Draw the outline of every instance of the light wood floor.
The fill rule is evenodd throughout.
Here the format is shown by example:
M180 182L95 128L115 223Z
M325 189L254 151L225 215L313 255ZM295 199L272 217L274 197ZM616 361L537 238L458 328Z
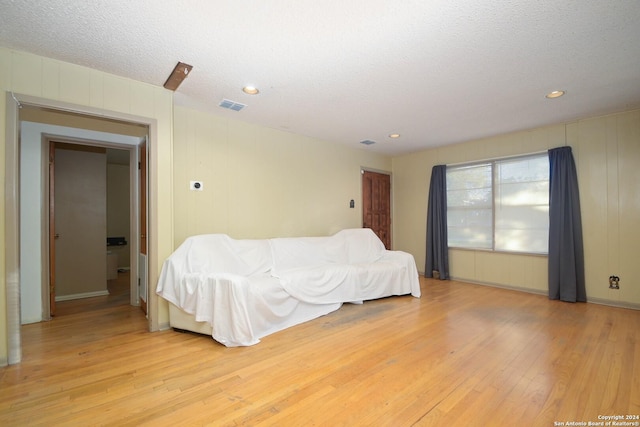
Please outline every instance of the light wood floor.
M23 326L23 363L0 369L0 426L172 425L377 426L551 426L573 421L598 422L599 416L640 415L640 312L591 304L573 304L551 301L542 296L469 284L421 279L423 298L394 297L357 305L345 305L335 313L264 338L257 346L227 349L206 336L170 331L147 333L145 319L138 308L128 306L126 291L81 302L60 303L58 316L51 322ZM93 311L82 311L87 304Z

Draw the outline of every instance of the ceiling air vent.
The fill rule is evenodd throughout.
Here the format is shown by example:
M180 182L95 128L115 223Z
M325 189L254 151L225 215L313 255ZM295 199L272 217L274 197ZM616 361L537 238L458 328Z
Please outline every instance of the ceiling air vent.
M375 141L369 140L362 140L364 141L360 141L360 143L366 145L370 145L375 144Z
M235 111L239 111L243 109L247 105L226 99L224 99L220 102L219 107L230 109Z

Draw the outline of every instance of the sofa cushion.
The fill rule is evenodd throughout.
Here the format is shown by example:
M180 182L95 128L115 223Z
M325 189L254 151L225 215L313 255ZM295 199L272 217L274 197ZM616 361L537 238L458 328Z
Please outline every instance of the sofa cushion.
M273 267L271 273L274 277L280 277L283 272L294 269L335 265L368 263L378 261L385 253L385 248L382 242L371 229L365 228L343 230L331 236L323 237L312 237L278 238L270 239L271 252L273 261Z
M337 233L332 237L342 240L345 247L346 263L351 264L355 264L375 262L384 256L386 249L383 242L379 238L370 228L358 228L356 229L346 229Z
M210 234L189 237L177 250L184 253L181 258L184 264L182 268L185 273L210 273L221 272L230 273L242 276L250 276L269 272L272 266L271 251L267 240L236 240L224 234Z
M269 240L273 262L271 274L275 277L279 277L282 272L293 269L329 265L339 263L344 263L347 257L344 242L342 239L331 237L308 237L286 238L275 238Z

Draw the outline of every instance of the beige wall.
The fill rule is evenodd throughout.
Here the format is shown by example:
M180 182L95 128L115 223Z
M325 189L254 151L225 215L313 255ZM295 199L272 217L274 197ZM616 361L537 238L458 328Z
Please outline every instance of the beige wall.
M173 246L172 193L172 170L171 161L173 97L171 92L162 88L116 76L87 68L30 54L0 48L0 87L3 97L0 101L0 136L3 142L3 148L0 152L0 241L4 244L0 244L0 365L7 363L8 352L6 280L7 273L5 261L6 252L5 205L5 142L7 113L4 95L9 92L35 97L74 109L79 108L100 114L104 112L111 112L123 120L135 121L140 118L140 122L151 121L152 129L150 153L151 172L150 183L151 187L150 208L153 228L150 232L150 245L153 256L150 260L150 283L156 283L162 261L171 253ZM153 325L168 323L168 310L152 295L149 305Z
M394 193L394 228L396 248L414 253L420 271L424 271L427 197L432 165L473 161L536 152L563 145L570 145L574 153L579 178L584 240L587 294L591 301L640 307L640 265L637 261L637 255L640 251L640 147L640 110L623 113L491 138L399 156L393 159ZM455 278L477 282L507 286L535 292L547 293L547 257L495 253L467 250L450 250L450 273ZM608 277L614 273L621 278L621 288L617 291L608 289Z
M361 167L387 171L391 171L391 158L374 154L362 149L353 149L278 130L253 125L175 106L174 125L174 192L175 246L179 245L187 236L206 233L226 233L235 238L259 238L309 235L327 235L344 228L361 227ZM188 184L193 180L203 181L203 191L191 191ZM350 199L357 201L354 209L349 208Z
M130 165L113 164L109 163L107 166L107 237L124 237L128 244L123 246L115 246L109 247L106 249L117 255L118 259L117 268L130 267L130 250L131 245L130 228Z

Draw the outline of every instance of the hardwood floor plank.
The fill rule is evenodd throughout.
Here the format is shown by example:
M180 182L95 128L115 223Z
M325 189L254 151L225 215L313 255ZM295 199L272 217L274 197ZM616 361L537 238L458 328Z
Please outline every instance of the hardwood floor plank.
M85 301L61 302L55 320L22 327L24 362L0 369L0 426L46 425L115 425L119 426L162 425L316 425L347 426L552 425L556 421L596 421L599 414L638 414L640 410L640 315L638 311L588 304L569 304L526 293L452 281L440 281L421 278L422 298L392 297L357 305L345 304L339 311L264 338L256 347L227 348L202 335L169 331L147 333L147 322L139 308L128 306L128 277L121 286L113 282L113 297L98 297Z

